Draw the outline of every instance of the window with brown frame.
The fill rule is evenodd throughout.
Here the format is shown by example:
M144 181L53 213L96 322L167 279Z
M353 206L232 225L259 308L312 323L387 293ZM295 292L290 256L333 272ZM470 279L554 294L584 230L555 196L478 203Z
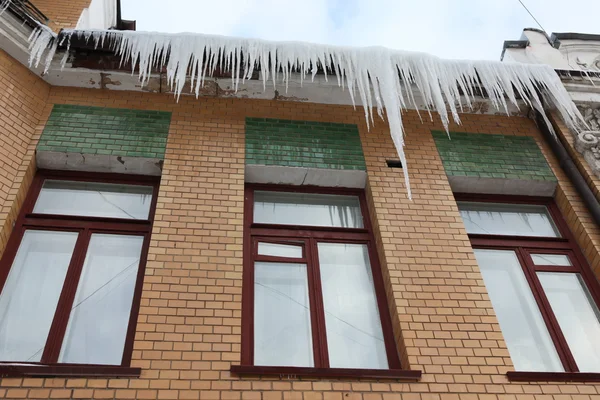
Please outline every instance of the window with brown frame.
M154 178L41 171L35 177L0 263L0 362L45 367L49 365L108 366L128 367L130 363L145 266L158 188L158 180Z
M376 253L363 191L334 189L251 185L246 188L245 203L245 218L243 300L242 366L233 372L241 372L244 366L252 366L249 371L258 373L281 372L295 374L305 369L325 371L339 370L375 370L387 372L400 369L381 273Z
M600 372L600 313L598 308L600 291L597 280L586 261L553 201L549 199L498 196L493 197L457 195L458 205L490 298L496 314L513 363L517 371L538 372Z

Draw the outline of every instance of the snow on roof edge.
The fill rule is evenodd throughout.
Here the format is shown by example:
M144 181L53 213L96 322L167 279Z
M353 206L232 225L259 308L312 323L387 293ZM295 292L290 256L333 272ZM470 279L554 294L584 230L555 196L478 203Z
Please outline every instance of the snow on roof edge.
M379 47L355 48L297 42L282 42L189 33L176 34L130 31L98 30L63 30L59 38L48 29L40 27L30 36L30 66L38 66L45 54L45 70L48 70L59 45L70 46L71 38L76 37L93 42L96 47L107 45L120 57L122 63L131 63L133 69L139 62L139 78L143 85L150 79L152 69L166 67L168 83L179 99L187 77L191 74L191 85L197 97L206 77L212 75L217 68L232 73L232 83L236 91L240 83L251 77L257 65L261 69L264 89L269 80L275 88L279 80L287 89L291 72L300 73L302 83L314 79L318 65L325 66L325 72L333 71L339 86L347 89L353 103L356 92L363 103L367 127L374 122L373 109L383 119L384 110L387 117L391 135L402 164L408 197L412 198L407 163L404 151L404 134L401 111L411 105L417 109L411 86L416 86L423 98L431 118L431 110L437 111L447 132L451 115L454 122L460 124L459 112L465 107L472 108L475 86L480 86L486 91L493 106L508 113L507 101L518 107L517 97L541 113L552 131L552 126L546 115L540 94L557 109L570 128L586 123L556 73L550 66L492 61L446 60L424 53L407 52ZM67 60L68 50L62 60L63 68ZM465 104L460 100L463 95Z

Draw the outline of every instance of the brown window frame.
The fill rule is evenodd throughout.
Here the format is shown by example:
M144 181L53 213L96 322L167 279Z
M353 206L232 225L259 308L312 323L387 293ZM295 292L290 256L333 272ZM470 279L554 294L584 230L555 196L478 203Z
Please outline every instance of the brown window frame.
M241 365L231 367L231 372L241 375L279 375L333 377L365 377L383 379L419 380L421 371L402 370L396 346L383 278L375 246L364 190L302 186L255 184L247 184L245 187L244 222L242 312ZM389 369L366 369L330 368L329 363L321 283L316 248L317 242L366 244L370 260ZM314 367L267 366L254 366L254 261L269 261L300 262L305 263L307 267L314 364ZM347 228L254 223L254 194L255 190L275 192L349 195L358 196L364 228ZM258 242L283 243L288 244L296 240L303 250L302 258L284 258L257 254Z
M34 178L13 229L0 262L0 294L1 294L24 234L27 229L38 229L48 231L66 231L79 233L77 238L45 346L40 362L13 362L0 360L0 376L42 375L97 376L139 376L141 368L130 368L133 350L135 332L140 306L143 282L159 189L159 178L155 177L118 174L39 170ZM58 358L64 338L71 310L91 237L93 233L135 235L144 237L123 354L120 365L77 364L59 363ZM44 214L34 214L33 210L45 180L60 180L145 186L151 186L153 190L148 220L140 220L102 217Z
M600 379L600 373L580 373L577 365L540 282L536 272L577 273L581 275L596 305L600 305L600 285L575 239L560 211L552 198L519 196L496 195L455 194L456 202L497 203L531 205L544 205L561 237L546 237L476 234L468 234L473 249L484 249L513 250L517 256L536 302L564 368L566 372L544 372L510 371L508 375L510 379L516 381L545 379L556 380L563 380L567 374L571 380L579 380L583 377L587 381ZM530 254L540 253L567 255L573 266L555 266L535 265Z

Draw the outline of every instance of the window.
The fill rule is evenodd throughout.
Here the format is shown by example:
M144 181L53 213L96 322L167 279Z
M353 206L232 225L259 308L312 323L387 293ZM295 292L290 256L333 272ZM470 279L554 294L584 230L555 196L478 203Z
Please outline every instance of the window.
M597 306L599 298L598 283L552 201L541 199L531 203L504 197L497 201L472 196L457 203L472 244L477 261L516 370L531 372L600 372L600 313Z
M400 368L383 287L383 282L376 255L362 191L323 190L318 193L309 193L297 188L288 190L277 187L253 186L246 189L246 212L242 354L242 365L287 368L309 368L387 370Z
M91 181L93 175L85 176L81 174L41 172L35 178L0 264L0 362L6 362L51 365L66 364L109 366L129 366L145 262L157 192L156 180L137 177L132 181L124 177L102 176L102 182Z

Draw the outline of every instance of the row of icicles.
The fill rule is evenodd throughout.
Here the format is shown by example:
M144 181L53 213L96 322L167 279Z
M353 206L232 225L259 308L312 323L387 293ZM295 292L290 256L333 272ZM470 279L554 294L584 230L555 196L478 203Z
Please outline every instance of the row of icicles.
M509 102L519 108L519 100L543 114L547 124L552 127L544 110L544 101L557 110L570 128L585 122L556 73L550 66L488 61L446 60L427 54L394 50L378 47L356 48L296 42L280 42L197 34L170 34L128 31L98 30L85 31L65 30L58 37L42 24L30 36L30 65L36 67L43 61L45 72L49 69L59 46L66 46L67 50L61 61L61 68L68 62L69 48L73 39L83 40L103 48L108 47L120 57L122 64L132 64L132 74L138 73L141 84L147 83L153 71L165 68L168 82L178 99L181 94L187 78L191 78L192 92L198 97L207 77L211 77L216 70L231 73L233 86L236 90L258 67L265 91L269 82L275 88L279 83L287 89L291 74L299 74L302 84L312 81L317 73L324 73L326 78L333 76L339 86L346 90L355 105L357 97L363 106L368 128L374 122L373 109L382 118L387 117L391 135L402 164L408 196L412 197L404 148L404 132L401 112L410 107L418 109L414 93L415 89L425 102L427 112L432 119L431 111L437 111L447 132L451 115L454 122L460 124L459 112L472 109L472 102L477 94L474 88L485 93L495 109L508 113Z

